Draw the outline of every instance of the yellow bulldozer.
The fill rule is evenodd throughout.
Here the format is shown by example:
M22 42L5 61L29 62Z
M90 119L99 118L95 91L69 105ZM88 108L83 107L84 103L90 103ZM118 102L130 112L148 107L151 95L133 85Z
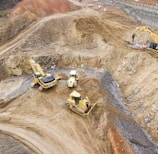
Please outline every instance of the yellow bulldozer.
M150 28L146 26L141 26L143 27L139 27L132 35L132 44L134 44L134 42L135 36L141 32L147 32L153 40L153 42L150 42L150 45L148 49L150 49L154 52L158 53L158 35L153 32Z
M91 112L96 105L98 103L96 103L92 105L91 104L88 97L82 98L80 93L74 90L75 91L71 92L69 98L67 100L66 104L69 109L78 114L84 117L89 117L90 112Z
M31 87L36 87L34 86L39 85L39 90L42 91L43 89L47 89L52 87L56 85L57 85L58 82L61 78L59 75L56 79L53 75L44 73L44 72L40 65L33 60L31 60L33 59L29 60L31 66L34 73L33 77L34 75L34 77L33 81L31 85Z

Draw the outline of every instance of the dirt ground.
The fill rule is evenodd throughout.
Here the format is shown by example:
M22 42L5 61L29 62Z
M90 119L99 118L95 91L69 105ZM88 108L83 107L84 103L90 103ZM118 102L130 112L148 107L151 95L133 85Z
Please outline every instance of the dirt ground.
M142 25L133 18L128 16L124 11L117 7L104 5L99 10L97 2L89 1L64 1L63 5L67 4L64 10L58 7L60 4L53 0L48 2L56 4L57 8L49 8L48 5L44 5L45 14L39 14L33 10L29 12L22 4L33 6L40 8L44 2L41 0L37 6L37 1L27 1L23 1L13 9L10 15L0 20L8 26L0 25L0 32L4 37L0 37L0 62L1 66L0 70L5 73L0 75L0 132L2 133L0 137L4 142L0 143L0 152L10 154L14 151L20 151L24 153L71 153L118 154L134 153L147 154L154 154L158 153L158 100L157 93L158 77L158 62L156 57L141 49L135 49L128 46L131 41L131 37L136 28ZM72 90L67 88L65 79L61 80L57 86L45 91L41 92L36 88L31 88L32 75L32 71L28 61L31 58L36 60L42 67L46 71L52 72L56 75L62 73L68 76L70 70L75 69L78 71L80 78L77 90L84 96L88 96L92 104L97 103L99 104L92 112L88 119L81 117L67 108L65 104L68 97ZM136 37L136 42L141 43L148 44L150 40L149 36L145 34L145 37L141 34ZM19 146L11 151L7 151L6 145L7 143L9 148L9 142L15 142L13 147ZM53 11L48 15L50 10ZM10 135L13 139L9 138Z

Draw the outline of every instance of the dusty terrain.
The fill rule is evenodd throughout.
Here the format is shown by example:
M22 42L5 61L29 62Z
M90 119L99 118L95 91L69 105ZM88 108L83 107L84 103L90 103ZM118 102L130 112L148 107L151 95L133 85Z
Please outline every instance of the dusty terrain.
M0 38L0 62L1 66L0 83L0 127L2 144L0 141L0 153L56 153L91 153L106 154L115 153L125 154L127 153L154 154L158 153L158 99L157 95L158 83L158 63L157 58L144 50L131 48L128 45L131 40L131 36L134 30L141 25L134 18L129 17L121 8L104 5L99 10L97 3L89 5L83 0L81 4L77 1L63 1L64 9L61 4L62 1L50 1L49 2L57 7L47 9L49 5L44 5L42 0L37 5L37 1L28 4L26 0L16 6L7 17L1 18L0 33L3 34ZM72 68L77 70L80 76L79 84L76 90L80 92L83 96L88 96L92 104L99 103L97 107L92 112L88 119L79 116L68 109L65 104L68 97L72 90L67 88L65 79L61 80L57 86L41 93L37 88L31 88L30 86L32 79L32 71L28 61L31 58L35 60L47 71L57 74L64 73L66 77ZM137 36L136 41L146 44L150 41L148 36L144 37L141 34ZM39 14L33 10L42 7L46 12ZM5 145L13 145L12 150L8 151ZM26 4L32 7L36 6L36 8L29 10Z

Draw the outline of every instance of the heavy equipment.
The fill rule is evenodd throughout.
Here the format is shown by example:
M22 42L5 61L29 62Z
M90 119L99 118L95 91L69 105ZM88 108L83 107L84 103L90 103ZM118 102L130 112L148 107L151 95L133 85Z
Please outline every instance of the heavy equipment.
M143 26L139 28L132 34L132 44L134 44L134 40L136 35L141 32L147 32L153 40L155 42L151 42L149 48L152 49L153 49L158 52L158 35L155 34L150 28L146 26Z
M71 88L77 87L77 83L79 79L77 76L77 74L76 70L71 70L70 72L69 79L67 81L67 85L70 89Z
M31 60L33 59L29 60L31 66L34 73L34 79L31 85L31 87L36 87L34 86L39 85L39 90L42 91L43 89L47 89L52 87L56 85L57 85L58 81L62 78L59 76L56 77L56 79L53 75L44 73L44 72L40 65L33 60Z
M96 105L98 103L94 103L92 106L91 104L88 97L87 96L84 98L82 98L80 93L74 90L74 91L71 92L69 98L67 100L66 104L69 109L78 114L84 117L88 117L90 113Z

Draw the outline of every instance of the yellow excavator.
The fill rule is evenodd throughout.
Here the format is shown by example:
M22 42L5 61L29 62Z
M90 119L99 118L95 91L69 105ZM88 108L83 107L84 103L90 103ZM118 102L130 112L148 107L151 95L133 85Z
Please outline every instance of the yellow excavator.
M91 104L88 97L82 98L80 93L74 90L74 91L71 92L69 98L67 100L66 104L69 109L78 114L84 117L89 117L90 112L91 112L96 105L98 103L96 103L92 105Z
M134 40L136 35L141 32L147 32L153 40L155 42L151 42L149 47L150 49L154 49L154 51L158 52L158 35L155 34L150 28L146 26L143 26L139 28L132 34L132 44L134 44Z
M34 79L31 85L31 87L36 87L34 86L39 85L39 90L42 91L43 89L47 89L52 87L56 85L57 85L58 82L61 78L59 75L56 79L53 75L49 74L45 74L43 70L40 65L33 60L31 60L33 59L29 60L31 66L34 73Z

